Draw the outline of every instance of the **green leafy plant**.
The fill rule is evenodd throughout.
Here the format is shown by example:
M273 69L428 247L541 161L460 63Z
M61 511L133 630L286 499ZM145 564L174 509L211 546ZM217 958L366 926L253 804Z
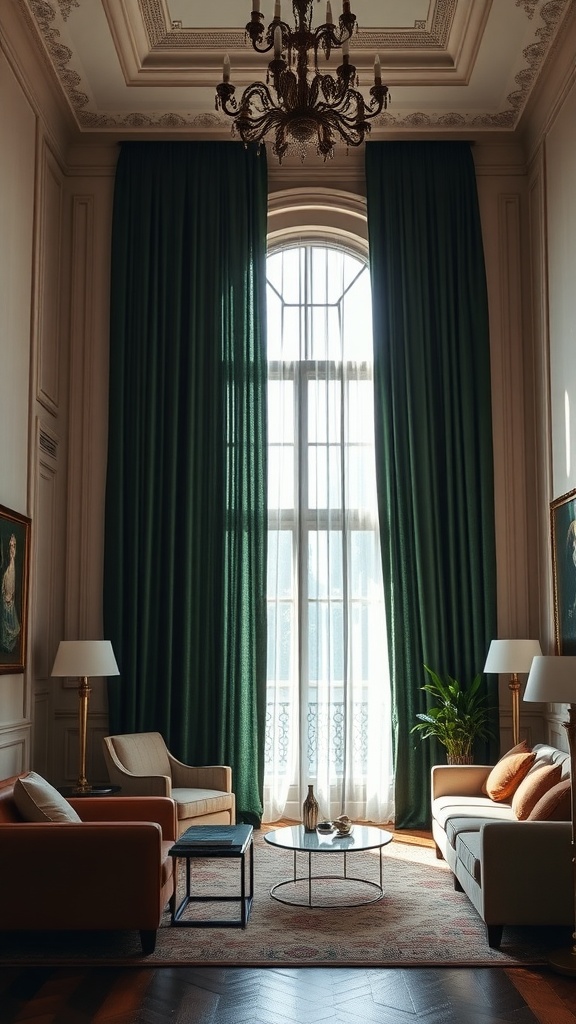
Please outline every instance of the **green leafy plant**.
M491 709L484 694L480 690L482 676L478 674L469 686L463 686L456 680L449 676L444 680L425 664L424 668L432 680L421 688L431 695L436 702L427 713L421 713L416 716L420 721L413 727L412 732L420 731L422 740L433 736L445 747L449 763L469 763L473 761L475 740L485 740L494 735L490 727L490 717Z

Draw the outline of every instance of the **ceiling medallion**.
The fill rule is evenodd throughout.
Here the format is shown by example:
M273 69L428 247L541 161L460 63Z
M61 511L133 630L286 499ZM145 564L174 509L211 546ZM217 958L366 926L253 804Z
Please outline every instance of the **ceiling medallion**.
M356 67L350 63L349 44L356 22L356 16L351 12L349 0L343 0L338 29L334 24L330 1L326 5L325 23L312 30L312 11L315 0L292 0L295 29L281 19L281 0L275 0L273 21L265 30L259 0L252 0L253 10L246 31L256 52L263 53L273 51L265 82L256 82L246 87L238 103L235 98L235 87L230 81L230 62L228 56L224 57L223 80L217 86L216 107L234 119L231 132L237 132L244 143L264 144L269 135L273 136L272 150L280 162L290 148L294 148L303 162L309 145L315 143L317 153L326 159L333 156L336 142L343 141L347 148L360 146L371 129L370 121L387 108L390 97L388 87L382 84L380 60L377 55L374 62L374 84L370 90L370 100L367 105L359 91ZM332 49L342 49L342 63L336 70L336 76L319 73L318 54L321 49L328 60Z

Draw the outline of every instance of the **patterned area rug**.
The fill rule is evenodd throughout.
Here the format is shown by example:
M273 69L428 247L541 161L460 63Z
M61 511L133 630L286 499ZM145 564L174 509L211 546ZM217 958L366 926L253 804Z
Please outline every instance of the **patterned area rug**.
M450 869L435 857L434 850L416 839L396 838L383 852L384 898L364 907L343 906L333 909L285 905L270 898L270 887L292 876L293 854L270 847L259 832L255 834L255 897L247 929L222 927L171 928L169 911L165 911L154 954L143 958L138 933L0 933L0 965L48 965L219 966L350 966L397 967L442 965L485 966L543 965L550 950L570 943L570 929L526 928L505 928L501 950L491 950L487 945L484 926L465 894L454 892ZM201 861L191 863L194 891L208 898L211 894L230 895L239 891L239 861ZM367 890L352 880L345 883L327 879L314 889L314 900L353 902ZM348 856L348 874L378 881L378 853L367 851ZM188 908L185 915L208 918L240 916L237 904L212 904L208 901ZM317 870L336 874L342 872L342 860L330 854L328 868L319 860ZM291 893L306 901L308 884L299 883ZM299 855L298 874L306 873L306 855Z

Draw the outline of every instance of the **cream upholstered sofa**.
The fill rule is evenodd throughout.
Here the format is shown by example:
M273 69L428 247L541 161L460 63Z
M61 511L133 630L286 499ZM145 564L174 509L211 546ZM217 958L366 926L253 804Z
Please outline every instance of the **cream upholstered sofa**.
M168 750L161 734L156 732L107 736L103 741L103 750L110 782L120 786L123 795L154 795L171 797L176 803L179 836L191 825L208 824L235 824L235 795L232 791L232 772L229 766L215 766L195 767L181 763Z
M508 798L495 800L487 794L486 785L495 766L473 765L468 766L440 765L432 767L432 830L438 856L445 859L453 872L455 889L466 893L486 925L488 946L500 947L505 925L573 925L569 767L569 755L549 745L539 744L533 748L534 759L522 781ZM556 766L560 780L536 801L526 820L518 820L517 814L522 791L530 787L539 769L546 774L550 765ZM538 818L543 813L550 816Z

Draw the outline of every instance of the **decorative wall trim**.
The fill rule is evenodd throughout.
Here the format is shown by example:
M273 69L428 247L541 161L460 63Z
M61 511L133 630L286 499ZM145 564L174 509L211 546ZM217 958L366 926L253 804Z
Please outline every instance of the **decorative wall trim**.
M59 402L60 362L60 307L62 299L62 236L63 214L63 188L61 171L49 147L42 141L39 148L39 169L37 235L35 249L37 256L37 276L35 292L35 304L36 398L53 416L57 414Z
M544 148L540 147L530 165L528 180L527 254L530 303L527 312L530 334L534 386L531 406L527 408L527 421L531 426L534 496L532 510L536 538L534 554L531 564L533 575L531 589L538 616L539 636L544 654L554 651L554 627L549 503L552 496L552 425L550 391L550 363L548 307L548 279L546 267L546 217Z
M50 718L51 702L49 690L35 693L33 705L33 720L32 737L33 757L32 762L35 771L47 779L51 777L50 754L50 737L51 723Z
M35 525L33 588L34 653L33 670L34 686L40 681L46 683L49 678L57 640L55 636L56 596L60 591L58 576L61 570L57 563L57 553L62 550L59 541L58 489L58 462L52 452L47 453L46 448L50 447L57 455L59 439L57 434L42 425L41 420L36 418L35 462L37 467L34 494L34 512L33 521ZM51 599L47 601L46 596L51 594Z
M30 762L30 749L31 725L19 726L15 728L5 727L0 731L0 778L7 778L28 770Z
M524 390L525 374L523 363L521 225L520 194L500 194L498 199L499 279L500 283L499 320L495 334L497 342L492 351L494 388L499 398L494 419L494 447L497 468L496 485L499 492L495 505L501 510L497 529L498 565L507 567L498 573L499 636L524 636L530 619L526 568L528 560L524 424L525 406Z
M341 244L347 244L353 252L366 258L368 251L368 238L366 216L366 201L363 196L342 190L323 188L296 188L279 190L270 194L268 212L268 243L270 247L279 242L293 242L304 239L317 238L326 241L334 240Z
M47 428L40 425L39 430L39 439L38 446L41 458L46 459L50 459L52 463L56 463L58 459L58 453L59 441L56 435L47 430Z
M92 482L89 432L92 412L91 366L90 359L93 347L92 334L92 298L94 231L94 196L75 195L72 201L71 302L70 325L70 387L69 434L70 438L68 491L69 495L68 522L68 547L65 621L67 637L86 638L89 624L88 607L90 582L87 569L90 564L90 519L92 511Z

